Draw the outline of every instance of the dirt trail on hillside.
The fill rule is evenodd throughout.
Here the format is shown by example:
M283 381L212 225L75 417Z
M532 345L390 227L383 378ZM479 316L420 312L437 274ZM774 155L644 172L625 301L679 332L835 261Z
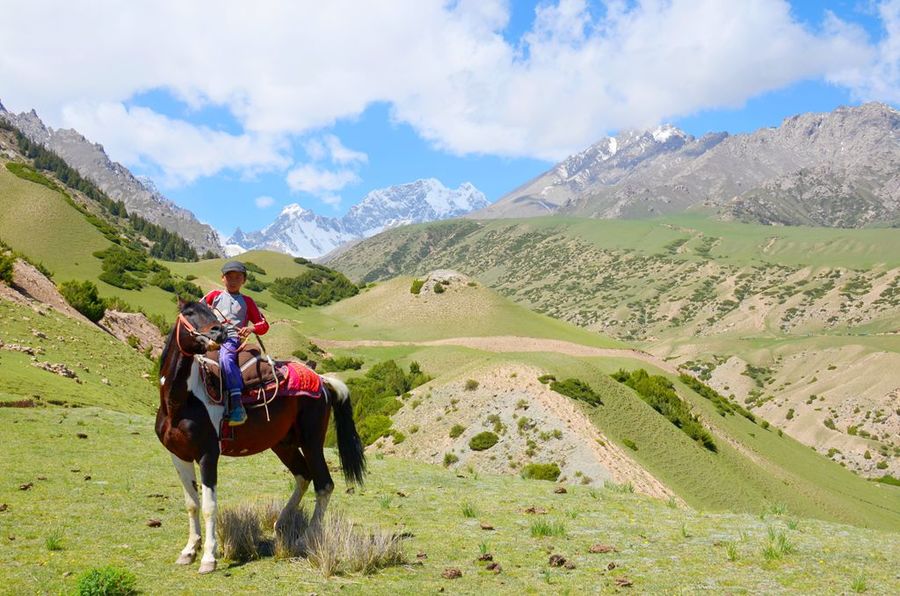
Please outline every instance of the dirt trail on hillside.
M678 375L678 371L674 366L646 352L634 349L599 348L560 340L528 337L506 336L490 336L486 337L461 337L424 341L348 340L334 340L318 338L309 338L314 342L324 348L384 347L407 346L458 346L493 352L554 352L579 357L615 357L636 359L647 363L667 372Z

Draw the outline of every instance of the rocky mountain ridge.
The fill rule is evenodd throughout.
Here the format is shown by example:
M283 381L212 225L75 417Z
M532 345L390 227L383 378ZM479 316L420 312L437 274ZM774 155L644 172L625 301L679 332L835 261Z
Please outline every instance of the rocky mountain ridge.
M272 224L258 231L246 233L239 229L225 242L227 251L233 255L249 249L267 249L310 258L320 257L349 242L372 236L384 230L402 225L459 217L472 211L486 207L488 203L484 195L470 183L463 183L456 189L449 189L436 179L430 178L371 191L342 218L332 218L319 215L295 203L286 206Z
M162 195L149 179L136 177L123 165L110 159L101 145L90 141L73 129L54 129L46 126L34 110L17 114L7 111L0 103L0 117L15 126L32 141L40 144L56 153L83 176L91 181L113 199L123 201L127 209L135 212L148 220L182 236L200 253L211 251L219 256L223 252L218 235L212 227L202 223L188 210L180 207Z
M714 210L721 218L786 225L812 225L834 227L856 227L900 221L900 112L886 104L870 103L855 107L841 107L830 113L807 113L788 118L778 128L764 128L749 134L710 133L698 139L668 124L651 131L628 131L601 141L571 157L477 213L473 217L526 217L556 213L606 218L637 218L699 209Z

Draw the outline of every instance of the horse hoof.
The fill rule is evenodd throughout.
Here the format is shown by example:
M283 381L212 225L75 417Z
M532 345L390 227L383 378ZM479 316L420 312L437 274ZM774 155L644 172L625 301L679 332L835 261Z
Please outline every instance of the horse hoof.
M199 570L199 574L205 574L213 572L216 570L216 561L210 562L201 562Z
M175 563L178 565L189 565L193 563L195 559L196 555L194 554L181 554Z

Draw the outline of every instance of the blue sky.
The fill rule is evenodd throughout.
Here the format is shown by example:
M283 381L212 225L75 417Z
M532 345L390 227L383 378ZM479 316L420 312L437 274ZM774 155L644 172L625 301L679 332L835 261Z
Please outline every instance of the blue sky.
M223 2L187 9L175 2L117 5L118 28L103 30L104 44L90 43L98 15L67 5L29 7L35 22L48 22L50 47L24 52L15 36L28 34L0 24L0 50L13 59L0 65L0 97L10 110L36 109L49 125L75 127L136 173L151 177L168 197L228 235L238 226L247 232L270 223L284 205L295 202L324 215L341 215L370 190L432 176L451 188L469 180L493 201L552 166L559 159L621 129L670 122L696 136L712 131L744 132L778 124L789 115L876 100L897 104L900 86L896 36L900 35L900 0L785 1L781 0L688 0L517 2L502 0L398 1L373 5L324 3L325 8L290 3L234 18L245 6ZM81 78L69 75L76 62ZM30 78L29 69L48 75ZM17 59L23 68L8 68Z

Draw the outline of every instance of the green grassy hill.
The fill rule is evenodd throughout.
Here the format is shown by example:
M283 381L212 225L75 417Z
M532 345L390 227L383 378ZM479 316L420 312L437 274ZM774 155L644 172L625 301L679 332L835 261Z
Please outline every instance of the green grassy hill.
M301 315L297 329L305 335L331 339L396 340L410 345L348 347L338 352L359 357L369 364L392 357L405 365L415 360L438 379L417 392L425 407L431 387L453 382L486 368L506 362L535 366L560 378L575 377L589 382L600 394L606 404L599 408L583 407L600 431L621 445L631 440L639 447L631 456L693 506L703 510L759 511L781 504L800 514L876 527L900 527L900 501L894 488L866 481L779 432L776 426L765 428L738 415L719 416L713 404L678 382L679 391L718 439L720 450L716 455L701 448L628 389L608 378L617 368L652 368L623 348L619 357L595 356L575 357L553 352L499 352L461 347L424 345L425 341L446 337L516 334L529 337L565 339L582 345L602 348L612 345L601 338L573 328L568 335L558 332L560 322L511 309L514 315L504 319L494 310L471 307L487 295L495 304L505 300L484 288L461 285L443 294L427 296L427 302L409 293L406 278L380 284L356 297ZM468 320L461 324L452 317L459 312L467 313ZM446 312L449 324L437 321Z
M235 591L275 593L346 593L387 594L447 591L455 593L614 592L623 577L639 592L659 593L695 591L822 593L859 591L896 593L900 546L898 534L802 519L789 512L760 515L700 513L622 491L618 488L569 487L567 494L553 494L553 483L443 469L390 457L372 459L367 485L349 495L339 477L331 508L345 512L360 528L404 533L403 548L408 563L365 575L325 578L304 560L276 560L269 556L245 563L222 562L218 572L205 576L173 563L185 540L187 525L180 485L169 460L152 434L152 418L91 408L68 410L53 407L29 410L0 408L0 438L8 452L18 455L6 462L0 529L5 543L0 552L0 577L13 592L70 593L81 572L110 563L135 573L139 590L149 593ZM219 508L275 499L282 504L289 494L288 474L272 456L227 460L220 469ZM497 575L476 559L487 551L502 568ZM575 565L572 569L550 566L549 554L560 554ZM616 549L603 555L588 552L594 543ZM441 578L448 567L461 570L460 579ZM34 486L25 492L11 488L29 482ZM160 520L160 527L146 527L150 518ZM531 506L547 513L528 514ZM52 536L55 550L46 548Z
M893 405L900 367L900 236L895 229L849 230L767 226L711 221L697 215L634 221L550 217L522 220L446 221L394 229L355 245L328 263L356 279L374 280L444 268L457 269L526 307L612 338L627 341L697 375L815 448L870 476L884 474L877 466L886 461L890 473L900 474L900 416Z

